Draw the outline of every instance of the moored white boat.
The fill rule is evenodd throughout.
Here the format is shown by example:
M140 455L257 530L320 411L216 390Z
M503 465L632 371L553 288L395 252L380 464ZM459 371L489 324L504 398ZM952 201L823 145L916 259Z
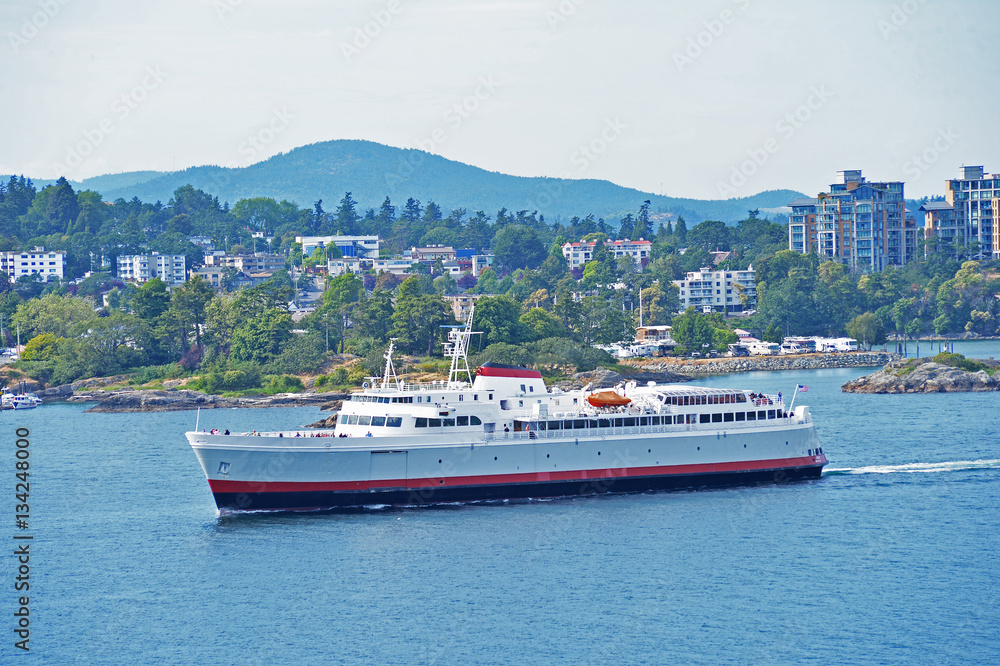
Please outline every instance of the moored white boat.
M43 404L43 400L33 393L14 393L8 388L4 388L0 399L0 408L7 409L29 409L34 408Z

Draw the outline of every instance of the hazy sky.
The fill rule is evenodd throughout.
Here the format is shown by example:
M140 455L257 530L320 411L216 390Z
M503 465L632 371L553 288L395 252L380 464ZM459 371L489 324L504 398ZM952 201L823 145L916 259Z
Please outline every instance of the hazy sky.
M366 139L399 147L420 147L445 157L509 174L596 178L671 196L724 198L786 187L812 194L827 188L837 170L859 168L872 180L905 180L909 198L939 193L963 163L1000 171L1000 134L997 130L1000 3L995 0L709 0L500 0L489 2L438 0L309 1L245 0L36 0L32 2L1 0L0 62L0 172L51 178L63 172L71 179L141 169L170 170L205 164L246 165L304 144L340 138Z

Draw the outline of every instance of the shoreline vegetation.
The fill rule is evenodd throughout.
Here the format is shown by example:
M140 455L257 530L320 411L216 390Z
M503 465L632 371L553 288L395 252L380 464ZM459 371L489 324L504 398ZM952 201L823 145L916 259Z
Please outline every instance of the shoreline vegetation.
M577 373L551 383L565 390L579 390L589 384L593 389L612 387L624 381L675 383L695 380L700 377L748 372L853 367L875 367L898 361L900 357L893 353L864 351L829 354L809 354L790 356L772 356L698 359L662 358L628 360L610 368L598 367L595 371ZM46 402L95 403L87 413L156 412L191 410L195 409L293 407L317 405L324 411L335 411L352 392L339 390L318 391L314 388L273 395L220 396L184 388L180 386L148 389L115 385L95 386L93 382L78 382L37 391Z

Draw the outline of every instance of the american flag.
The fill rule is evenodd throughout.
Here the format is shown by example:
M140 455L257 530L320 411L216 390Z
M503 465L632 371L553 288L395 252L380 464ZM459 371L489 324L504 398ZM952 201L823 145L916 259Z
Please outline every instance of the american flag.
M799 384L801 385L797 385L797 390L801 392L806 392L810 389L807 385L803 385Z

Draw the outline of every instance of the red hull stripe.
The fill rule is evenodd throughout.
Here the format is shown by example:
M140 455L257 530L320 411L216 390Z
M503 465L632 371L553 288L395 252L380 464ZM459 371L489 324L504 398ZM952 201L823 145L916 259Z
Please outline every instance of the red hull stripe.
M405 488L410 489L536 483L554 481L613 479L627 477L703 474L752 471L805 467L826 464L825 455L796 458L718 463L581 470L471 476L441 477L369 481L363 480L340 482L280 482L246 481L208 479L213 493L255 493L278 492L342 491L367 490L385 488Z
M488 377L528 378L542 379L539 371L527 369L487 367L480 367L477 371L477 375Z

